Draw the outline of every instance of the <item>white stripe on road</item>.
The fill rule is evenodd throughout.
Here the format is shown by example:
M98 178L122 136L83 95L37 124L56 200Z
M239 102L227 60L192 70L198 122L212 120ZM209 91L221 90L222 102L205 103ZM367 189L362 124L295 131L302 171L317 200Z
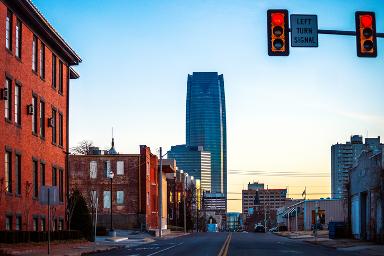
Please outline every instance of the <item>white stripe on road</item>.
M177 244L164 249L153 253L146 256L150 256L155 255L162 252L173 248L182 244L184 243L182 242Z

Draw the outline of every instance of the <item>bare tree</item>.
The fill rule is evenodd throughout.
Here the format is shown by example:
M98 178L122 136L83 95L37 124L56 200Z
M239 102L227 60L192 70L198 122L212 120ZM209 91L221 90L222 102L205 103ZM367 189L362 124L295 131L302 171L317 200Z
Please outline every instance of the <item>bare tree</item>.
M68 198L67 209L68 225L70 231L71 229L71 222L78 198L78 193L75 193L75 190L77 190L77 185L76 188L71 191Z
M89 153L90 152L90 148L94 146L92 141L88 140L84 140L79 143L78 144L76 147L72 147L70 150L71 154L78 155L85 155Z
M29 218L30 212L32 205L33 200L32 199L32 193L31 195L32 189L32 183L28 181L26 181L25 184L25 193L23 207L24 205L24 219L26 220L25 225L25 230L29 230Z

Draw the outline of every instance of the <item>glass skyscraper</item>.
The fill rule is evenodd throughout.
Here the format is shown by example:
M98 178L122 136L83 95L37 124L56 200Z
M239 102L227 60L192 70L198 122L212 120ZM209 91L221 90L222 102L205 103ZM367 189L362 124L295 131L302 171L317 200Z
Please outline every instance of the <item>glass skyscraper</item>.
M186 144L189 146L203 146L204 150L211 152L211 193L223 193L227 196L227 148L226 125L226 116L225 99L223 75L220 75L216 72L193 72L192 76L188 74L186 109Z

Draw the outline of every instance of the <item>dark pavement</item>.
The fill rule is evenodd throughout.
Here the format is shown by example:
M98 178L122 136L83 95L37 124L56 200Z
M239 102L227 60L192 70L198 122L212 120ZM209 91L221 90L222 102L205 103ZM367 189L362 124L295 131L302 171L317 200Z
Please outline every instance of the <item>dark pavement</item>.
M340 256L349 255L365 255L356 253L344 252L333 249L317 245L313 245L305 242L287 238L268 233L232 233L229 243L228 255L234 256L241 255L264 255L268 256L281 255L292 255L329 256L336 255ZM190 235L179 237L173 239L161 240L152 243L130 248L124 248L104 253L100 253L96 255L144 255L148 256L157 255L179 255L183 256L210 255L217 256L221 250L229 233L196 233Z

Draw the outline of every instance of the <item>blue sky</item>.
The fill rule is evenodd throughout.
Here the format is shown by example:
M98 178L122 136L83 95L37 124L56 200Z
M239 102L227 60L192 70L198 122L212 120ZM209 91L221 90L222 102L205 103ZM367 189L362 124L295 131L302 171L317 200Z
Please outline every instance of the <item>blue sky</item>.
M378 38L378 57L373 59L356 57L355 36L319 35L319 48L291 48L290 57L271 57L267 56L266 23L266 10L276 8L287 8L290 14L318 14L319 29L355 30L354 12L358 10L376 11L377 31L384 32L384 6L381 1L309 1L305 0L275 1L237 1L191 0L181 1L67 0L55 1L33 0L36 5L59 32L83 58L83 63L76 68L81 76L79 80L72 82L71 93L70 139L71 147L85 138L104 148L109 147L112 125L115 130L117 151L137 154L140 144L150 145L154 153L160 145L166 150L172 145L185 143L185 102L187 74L196 71L215 71L224 74L227 106L228 148L228 165L230 170L259 171L272 174L278 171L300 173L300 178L293 175L282 178L271 175L241 175L229 174L229 198L239 199L243 185L253 181L265 182L271 187L288 187L291 197L298 197L306 185L311 198L330 192L330 147L337 142L345 142L353 134L384 138L384 39ZM229 210L240 210L241 201L232 200L229 205Z

